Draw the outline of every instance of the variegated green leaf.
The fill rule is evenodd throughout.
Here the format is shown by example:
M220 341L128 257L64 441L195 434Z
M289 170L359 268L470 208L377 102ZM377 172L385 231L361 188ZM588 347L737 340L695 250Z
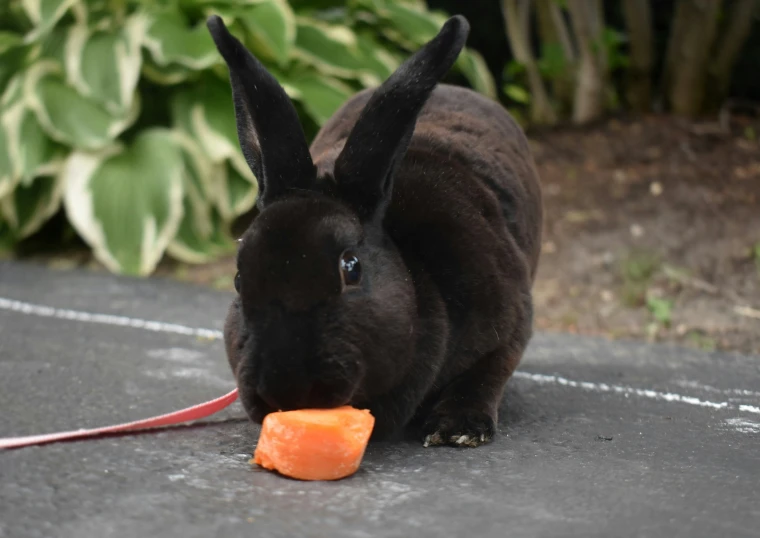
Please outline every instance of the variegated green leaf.
M62 25L52 29L36 44L38 49L34 51L33 61L29 62L33 65L39 62L51 62L63 67L66 63L66 54L69 38L69 26Z
M0 254L11 250L16 240L15 236L12 232L9 225L4 221L0 213Z
M35 41L49 31L74 4L82 0L21 0L21 3L29 19L34 25L34 30L25 36L25 42Z
M36 176L31 181L19 183L12 193L0 200L0 211L16 239L22 239L38 231L48 219L57 212L61 205L63 190L63 180L58 174Z
M15 187L18 180L17 165L12 158L13 152L11 145L16 142L12 134L10 134L9 123L15 124L15 117L12 121L8 118L8 114L7 110L6 113L0 116L0 198L2 198L10 193Z
M207 201L212 199L216 194L217 176L224 173L224 164L214 163L203 150L197 140L183 131L175 128L174 136L181 149L185 168L185 183L193 193L197 193L200 198Z
M142 131L128 148L110 148L97 154L77 152L69 158L64 169L65 189L64 202L67 215L74 228L93 249L97 258L112 271L131 274L146 275L153 271L178 229L183 217L183 179L185 167L180 147L173 133L164 129L155 128Z
M227 167L226 180L224 184L224 188L220 189L221 193L220 199L217 207L222 217L225 221L229 221L245 213L253 207L256 201L258 194L258 186L250 169L246 166L243 168L232 164Z
M264 58L273 60L281 66L285 66L289 60L292 47L295 41L296 31L295 15L286 0L267 0L234 11L236 20L247 30L251 37L248 44L256 54Z
M67 149L48 138L33 112L26 109L21 122L19 157L21 181L23 182L40 175L47 175L56 174L59 170L67 153Z
M19 34L13 32L5 31L0 31L0 54L4 53L10 49L17 46L21 45L23 40Z
M211 261L221 255L235 252L235 243L228 233L228 225L215 210L200 200L192 200L186 195L184 202L184 208L185 214L177 234L167 248L167 253L174 258L186 263L205 263ZM209 228L202 230L198 225L199 220L207 221Z
M216 164L211 162L194 139L180 131L175 134L181 147L185 164L184 185L185 196L183 200L184 214L177 233L167 247L167 253L177 259L187 263L201 263L209 261L219 255L234 249L234 243L226 232L227 226L212 204L225 191L226 181L226 163Z
M417 48L433 38L439 31L446 18L440 14L431 12L426 12L408 5L404 5L393 2L384 2L384 6L378 9L378 14L390 23L384 32L395 40L403 41L411 48Z
M197 90L178 93L172 101L172 114L174 123L180 130L196 140L199 148L215 166L213 172L209 174L214 184L208 187L207 195L219 212L225 221L229 221L251 208L255 202L258 190L256 179L247 164L240 149L237 133L230 89L228 84L214 77L206 77Z
M20 182L25 183L40 175L49 175L57 173L62 163L66 152L63 147L49 139L40 126L34 114L27 108L22 100L17 100L0 114L0 120L3 136L7 137L4 146L7 162L4 157L0 157L0 198L6 195Z
M223 13L231 7L238 7L248 5L259 4L269 0L177 0L177 4L185 11L189 11L194 8L209 8L214 10L214 12Z
M0 97L5 93L4 89L10 84L12 78L17 75L28 61L28 57L32 48L31 46L20 46L11 48L0 54Z
M5 91L0 94L0 112L6 110L15 105L24 101L23 85L24 79L24 72L19 72L16 76L12 78L4 89Z
M492 75L481 55L477 52L471 49L466 49L459 57L455 65L464 76L466 77L473 89L492 98L496 99L496 86Z
M386 2L378 8L378 12L389 24L384 30L385 34L392 39L403 43L411 49L415 49L433 38L439 31L446 18L443 14L437 12L425 11L424 7L410 3ZM481 55L472 49L464 49L460 55L455 65L456 69L464 75L475 90L493 98L496 98L496 87L492 76Z
M59 66L51 61L41 61L31 67L25 79L24 94L28 104L35 112L40 123L50 137L57 141L82 149L99 149L109 144L135 120L139 111L139 98L135 98L126 114L120 117L111 115L105 108L82 96L73 88L61 79Z
M28 133L24 133L25 118L28 114L21 89L22 78L19 76L14 78L0 99L0 198L9 194L21 179L25 168L24 157L25 152L30 151L34 155L39 141L31 132L32 138L29 142L31 148L27 149L23 136Z
M398 3L407 5L414 9L423 10L427 9L427 5L425 0L397 0Z
M186 81L189 77L193 76L197 71L177 64L171 64L164 66L157 65L150 55L146 55L143 60L142 69L142 74L149 80L157 84L164 85L175 85Z
M127 114L134 98L142 63L141 45L148 25L147 18L141 15L135 15L128 18L117 31L93 31L84 24L73 25L67 37L65 52L66 81L82 95L102 105L110 114L118 117Z
M184 183L185 195L183 201L183 217L176 234L167 247L168 254L175 258L187 263L202 263L210 260L216 253L209 245L213 232L213 228L210 205L203 197L191 180L186 178Z
M205 24L199 23L192 27L181 12L171 9L165 9L153 14L143 45L149 50L155 63L159 66L168 66L174 64L195 70L202 70L218 62L218 54Z
M342 25L331 25L304 18L298 18L295 56L315 67L320 72L344 78L351 78L360 80L366 86L373 86L382 83L382 78L377 76L368 65L368 61L356 35L350 28Z
M241 166L246 166L238 141L232 98L229 83L213 76L205 76L197 87L179 92L172 101L171 106L173 122L182 130L192 135L198 142L202 149L214 163L220 163L229 159L238 162Z
M355 93L353 89L338 80L312 73L307 73L287 79L289 84L297 90L295 98L299 100L308 113L318 125L324 124L346 100Z
M358 46L367 69L371 70L379 79L384 80L388 78L398 67L401 63L402 59L388 51L374 36L358 34L357 37Z

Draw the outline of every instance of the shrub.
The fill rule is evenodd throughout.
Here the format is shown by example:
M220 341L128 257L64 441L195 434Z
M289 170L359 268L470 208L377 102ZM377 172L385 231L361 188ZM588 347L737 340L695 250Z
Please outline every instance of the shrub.
M222 16L235 34L254 52L279 80L296 105L309 138L355 91L380 84L407 54L436 34L446 15L428 11L423 2L406 0L237 0L11 0L0 7L0 246L10 246L37 232L59 210L101 263L113 272L149 275L165 254L188 263L204 263L234 249L231 222L254 207L258 186L238 146L227 71L206 29L205 18L213 12ZM477 90L494 97L494 83L480 55L467 49L456 64L455 72Z

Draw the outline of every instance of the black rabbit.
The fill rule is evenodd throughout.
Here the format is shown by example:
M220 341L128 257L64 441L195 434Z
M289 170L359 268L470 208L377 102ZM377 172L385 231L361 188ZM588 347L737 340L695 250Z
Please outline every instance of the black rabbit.
M324 125L309 150L294 107L280 85L227 29L219 16L208 19L208 28L229 69L240 145L260 184L259 214L240 240L235 284L238 293L229 310L225 326L226 350L246 413L257 423L272 410L349 405L370 409L377 420L373 439L384 439L414 421L422 425L424 445L476 446L490 440L495 431L498 407L507 381L517 366L532 334L532 285L539 257L543 209L539 180L524 132L499 104L468 89L438 83L454 63L467 39L470 24L461 16L450 17L437 36L406 61L378 88L357 93Z

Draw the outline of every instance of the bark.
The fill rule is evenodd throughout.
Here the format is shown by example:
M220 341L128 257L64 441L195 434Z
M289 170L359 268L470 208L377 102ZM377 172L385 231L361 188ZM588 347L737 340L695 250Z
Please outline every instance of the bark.
M518 0L502 0L502 6L508 38L516 61L525 67L531 96L530 113L532 122L539 124L554 124L557 120L556 114L551 103L543 80L541 76L530 46L529 24L524 23L529 20L530 0L521 0L518 6Z
M736 0L733 4L727 24L719 41L712 61L708 70L706 106L712 108L717 108L724 101L728 94L733 69L737 59L750 33L754 17L760 10L760 0Z
M565 62L564 70L551 80L551 88L554 99L563 111L572 111L572 106L574 87L573 75L575 70L576 54L574 46L571 40L570 33L560 8L555 0L537 0L536 5L540 42L542 47L549 45L555 45L561 48Z
M589 22L592 37L603 80L606 82L609 72L609 65L607 49L602 40L602 36L604 28L604 13L602 0L592 0L592 6L589 12Z
M664 80L665 84L665 97L670 108L674 113L685 116L696 116L701 112L705 93L707 67L709 56L715 37L721 0L678 0L667 51Z
M554 0L536 0L536 8L538 32L541 43L559 43L558 31L553 21L550 8Z
M576 75L576 85L573 110L573 121L578 124L584 124L599 118L602 114L604 107L604 89L605 83L604 72L606 55L599 52L601 40L601 31L603 24L599 19L599 6L596 1L592 2L585 0L568 0L568 5L571 15L573 28L580 55L580 61Z
M626 97L631 108L637 112L646 112L650 109L652 98L653 41L651 9L648 0L623 0L623 6L630 46L629 58L630 62L627 72L626 89Z
M549 7L552 20L557 30L557 34L567 58L572 62L577 61L577 53L574 45L562 11L556 1L549 0Z

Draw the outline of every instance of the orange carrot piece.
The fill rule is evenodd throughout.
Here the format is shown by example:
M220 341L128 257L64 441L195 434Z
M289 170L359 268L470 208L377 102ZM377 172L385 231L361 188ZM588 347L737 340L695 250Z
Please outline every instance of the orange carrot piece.
M269 413L264 419L260 436L252 461L266 469L276 471L292 478L304 480L337 480L351 475L357 471L363 458L375 421L369 410L361 410L348 406L331 409L308 409Z

